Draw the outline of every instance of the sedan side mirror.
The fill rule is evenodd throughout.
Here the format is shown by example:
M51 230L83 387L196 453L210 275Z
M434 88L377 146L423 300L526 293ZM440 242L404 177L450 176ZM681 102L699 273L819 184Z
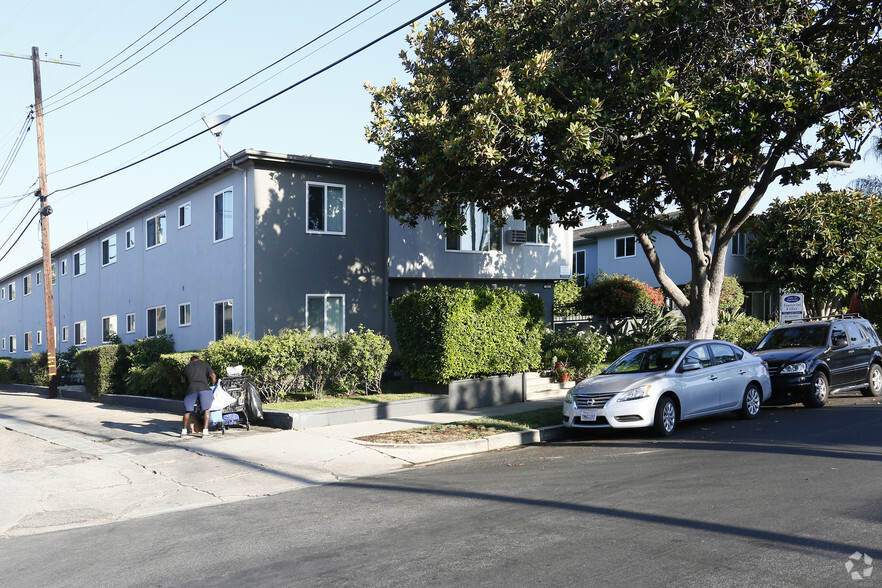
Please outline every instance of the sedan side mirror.
M697 359L688 358L683 361L679 370L683 372L694 371L702 368L701 364Z

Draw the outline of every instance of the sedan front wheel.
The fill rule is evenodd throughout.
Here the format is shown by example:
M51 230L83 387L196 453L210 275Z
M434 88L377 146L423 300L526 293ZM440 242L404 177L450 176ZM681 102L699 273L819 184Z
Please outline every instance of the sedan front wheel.
M670 436L673 432L677 423L677 409L676 404L671 396L663 396L660 400L656 408L653 427L656 433L661 436Z

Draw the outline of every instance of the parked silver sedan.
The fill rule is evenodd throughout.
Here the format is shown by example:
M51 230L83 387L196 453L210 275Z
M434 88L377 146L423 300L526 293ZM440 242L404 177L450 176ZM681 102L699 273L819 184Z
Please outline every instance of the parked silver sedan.
M658 434L665 436L671 435L679 421L735 410L744 418L757 417L761 404L771 396L771 383L767 366L764 361L732 343L713 340L694 340L659 344L635 349L625 354L598 375L582 380L567 394L563 409L564 425L573 429L653 427Z

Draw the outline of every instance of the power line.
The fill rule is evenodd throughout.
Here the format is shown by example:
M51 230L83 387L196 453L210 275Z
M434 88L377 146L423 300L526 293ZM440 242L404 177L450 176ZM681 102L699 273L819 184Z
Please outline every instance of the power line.
M280 58L247 77L188 110L161 124L143 133L116 146L83 160L52 172L53 174L68 170L103 156L132 143L180 119L238 87L316 42L383 1L384 0L375 0L373 3L355 13L329 29Z
M433 7L412 18L339 59L251 106L231 116L229 120L235 119L280 96L355 56L386 39L415 21L435 11L448 4L450 0L444 0ZM55 190L50 194L71 190L95 182L140 164L180 146L211 130L205 129L155 153L131 163L91 179L63 188Z
M95 73L103 68L147 36L191 1L192 0L186 0L181 5L133 42L113 56L97 67L77 80L46 98L47 102L51 101L54 97L64 92L80 83L90 77Z
M144 57L128 67L124 70L96 87L81 95L76 97L65 103L46 111L45 114L47 115L76 102L103 87L129 71L167 46L207 17L228 1L222 0L217 5L183 30L167 41ZM154 41L160 37L204 4L208 0L203 0L203 2L186 15L177 21L160 35L154 39ZM105 75L147 47L150 43L147 44L137 52L110 70L101 75ZM61 97L56 102L61 101L76 92L73 92L67 96Z
M18 154L31 127L31 123L33 120L33 112L31 109L27 115L17 138L5 161L0 169L0 185L2 185Z
M9 247L6 252L0 258L1 263L9 254L22 237L27 229L33 221L40 214L41 210L38 210L30 219L24 227L21 232L15 240ZM13 234L23 222L27 219L27 214L41 201L35 199L31 207L20 222L18 226L13 230Z

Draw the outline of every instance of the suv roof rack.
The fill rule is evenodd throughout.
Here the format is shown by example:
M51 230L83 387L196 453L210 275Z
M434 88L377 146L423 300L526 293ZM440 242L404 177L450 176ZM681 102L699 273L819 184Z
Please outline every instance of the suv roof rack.
M825 321L830 321L844 319L860 319L864 317L857 313L846 313L844 314L814 317L805 317L789 321L785 324L812 322Z

